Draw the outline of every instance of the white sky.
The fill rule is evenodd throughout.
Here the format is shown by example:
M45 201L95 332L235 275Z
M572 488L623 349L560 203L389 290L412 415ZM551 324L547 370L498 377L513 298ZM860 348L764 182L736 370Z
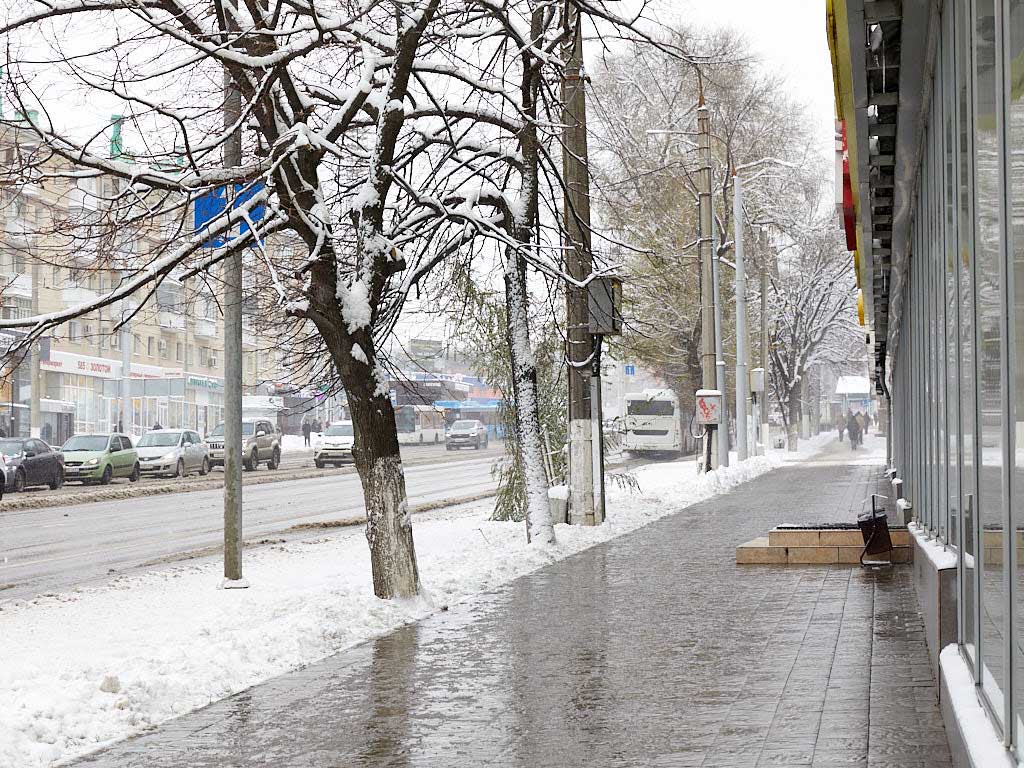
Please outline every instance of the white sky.
M754 52L762 58L763 64L768 70L780 73L794 98L807 106L824 156L830 160L834 157L834 96L830 58L826 35L825 4L824 0L663 0L662 22L678 19L696 26L731 28L745 36Z

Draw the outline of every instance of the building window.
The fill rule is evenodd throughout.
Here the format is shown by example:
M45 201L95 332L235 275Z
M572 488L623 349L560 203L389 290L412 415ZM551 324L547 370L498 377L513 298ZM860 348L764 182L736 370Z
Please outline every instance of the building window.
M78 321L69 321L68 326L68 340L72 343L78 343L80 339L80 325Z
M133 334L133 352L136 354L141 354L142 350L142 342L140 334Z
M147 340L146 354L151 357L155 356L154 355L154 337L148 335Z
M175 347L175 360L178 362L183 362L184 358L183 344L180 342L176 342Z
M203 367L208 366L209 356L209 349L206 347L198 347L199 355L199 365Z

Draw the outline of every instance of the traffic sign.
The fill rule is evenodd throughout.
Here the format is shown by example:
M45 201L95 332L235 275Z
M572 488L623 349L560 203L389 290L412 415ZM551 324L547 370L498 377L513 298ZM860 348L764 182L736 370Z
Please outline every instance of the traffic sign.
M197 232L205 231L212 220L223 214L227 210L226 187L222 186L210 190L196 198L194 202L194 227ZM232 208L236 209L243 205L251 198L265 189L265 184L262 180L249 184L235 184ZM204 246L210 248L221 248L235 236L227 237L222 234L206 240ZM249 213L249 218L254 222L262 221L265 215L265 205L261 204L253 208ZM243 220L239 225L239 237L249 231L248 223Z
M636 376L636 369L635 365L631 364L626 364L624 367L624 372L626 376Z

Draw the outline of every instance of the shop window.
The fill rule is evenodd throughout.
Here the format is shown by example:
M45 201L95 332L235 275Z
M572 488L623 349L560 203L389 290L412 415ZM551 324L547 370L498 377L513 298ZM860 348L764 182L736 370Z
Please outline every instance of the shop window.
M981 340L977 363L977 398L980 404L980 454L977 458L978 472L978 507L985 545L981 551L979 575L981 591L980 616L980 651L982 663L982 690L1000 723L1005 721L1004 705L1007 693L1007 674L1006 643L1009 600L1004 581L1006 531L1005 514L1008 507L1003 495L1005 433L1004 396L1001 380L1007 362L1004 357L1005 288L1002 268L1004 243L999 201L1002 194L1002 181L997 108L1001 90L998 80L997 19L994 0L975 0L973 26L974 62L973 78L974 96L975 259L976 331Z

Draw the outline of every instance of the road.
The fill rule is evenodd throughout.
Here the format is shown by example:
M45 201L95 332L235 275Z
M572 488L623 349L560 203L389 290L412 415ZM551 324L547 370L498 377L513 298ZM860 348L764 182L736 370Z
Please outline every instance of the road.
M223 496L219 487L208 490L27 510L13 510L0 513L0 592L2 599L21 598L82 585L188 553L218 546L222 541ZM364 515L362 491L356 474L339 472L314 478L277 482L245 487L244 522L247 541L278 534L298 524L353 518ZM407 489L412 506L492 491L496 487L490 473L494 455L476 457L453 455L445 461L443 450L435 463L406 466Z

